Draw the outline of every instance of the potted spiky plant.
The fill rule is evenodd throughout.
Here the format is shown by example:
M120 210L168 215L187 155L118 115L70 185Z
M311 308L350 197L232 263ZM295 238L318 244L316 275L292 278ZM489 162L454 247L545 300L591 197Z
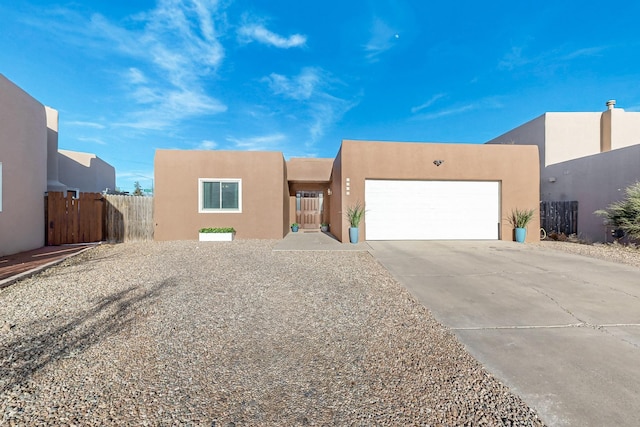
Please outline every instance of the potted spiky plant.
M360 202L355 203L355 204L348 207L346 212L346 216L350 224L349 233L350 242L356 244L354 243L358 243L359 237L359 225L365 212L364 208Z
M516 208L511 211L510 217L509 215L508 219L509 223L514 227L515 231L515 238L516 242L523 243L526 238L526 228L529 222L532 220L535 213L535 209L525 209L521 210Z

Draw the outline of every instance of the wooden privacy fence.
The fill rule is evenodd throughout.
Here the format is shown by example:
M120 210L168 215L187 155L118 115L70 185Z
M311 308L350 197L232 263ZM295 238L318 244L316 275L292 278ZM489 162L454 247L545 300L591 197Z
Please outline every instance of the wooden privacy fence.
M540 225L549 234L553 232L559 233L563 233L567 236L578 233L578 201L540 201Z
M105 195L105 239L109 242L119 242L132 241L153 240L153 197L148 197L117 195Z
M46 245L53 245L98 242L103 240L104 220L104 203L103 196L99 193L80 193L76 196L75 192L67 192L66 197L63 192L49 192L45 197Z
M69 191L66 195L62 192L49 192L45 197L45 203L46 245L56 245L97 242L101 241L118 242L148 240L153 240L153 198L149 197L114 195L103 195L99 193L76 193Z

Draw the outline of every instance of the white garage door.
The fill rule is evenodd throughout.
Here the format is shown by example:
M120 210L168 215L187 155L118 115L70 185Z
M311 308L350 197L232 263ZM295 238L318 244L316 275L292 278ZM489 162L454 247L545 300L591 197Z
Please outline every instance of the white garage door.
M483 240L498 239L500 216L500 182L489 181L415 181L389 180L365 180L365 210L366 240Z

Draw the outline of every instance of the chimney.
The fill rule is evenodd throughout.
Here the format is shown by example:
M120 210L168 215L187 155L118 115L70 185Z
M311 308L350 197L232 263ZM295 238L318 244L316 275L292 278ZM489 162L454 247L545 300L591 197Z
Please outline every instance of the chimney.
M617 101L613 99L606 101L606 105L608 109L609 110L610 110L614 109L616 102Z

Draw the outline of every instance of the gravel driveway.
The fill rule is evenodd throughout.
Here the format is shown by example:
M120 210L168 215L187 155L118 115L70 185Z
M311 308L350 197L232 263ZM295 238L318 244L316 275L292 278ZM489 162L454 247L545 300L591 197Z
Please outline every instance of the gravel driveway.
M282 425L542 425L536 414L469 356L449 331L442 326L366 252L273 252L276 241L238 240L230 243L152 242L100 246L64 263L0 291L0 379L0 409L2 424L131 425L204 425L209 426Z

